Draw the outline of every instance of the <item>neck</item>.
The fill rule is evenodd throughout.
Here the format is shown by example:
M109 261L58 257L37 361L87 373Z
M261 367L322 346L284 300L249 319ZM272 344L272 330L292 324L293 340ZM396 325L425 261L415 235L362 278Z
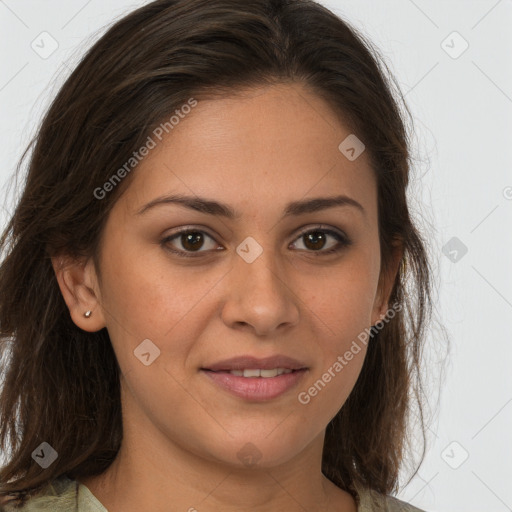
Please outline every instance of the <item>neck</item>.
M234 468L216 461L206 460L171 444L166 452L153 449L155 445L140 438L135 442L128 437L123 437L123 445L112 465L101 475L81 480L109 512L134 512L140 510L151 510L155 512L169 512L169 505L175 511L200 512L212 512L220 510L231 512L245 510L255 512L275 512L285 510L289 512L319 511L326 512L356 512L356 504L351 495L337 487L322 474L320 465L311 466L308 451L318 451L318 445L323 443L323 434L296 459L280 466L268 468L247 467L243 468Z

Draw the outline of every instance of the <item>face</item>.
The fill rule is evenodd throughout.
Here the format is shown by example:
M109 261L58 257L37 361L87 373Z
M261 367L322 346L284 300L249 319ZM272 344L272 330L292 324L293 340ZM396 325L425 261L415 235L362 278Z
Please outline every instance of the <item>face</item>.
M361 333L381 318L386 306L379 288L380 259L376 181L365 152L352 162L337 148L350 133L323 101L297 84L253 89L230 99L203 100L139 163L123 196L115 203L104 228L99 264L101 279L95 274L94 290L98 303L93 316L107 327L122 372L123 420L126 429L135 424L158 430L166 441L209 459L239 466L252 456L264 467L291 460L318 438L349 396L361 369L367 347L360 342L357 354L353 344ZM226 371L257 366L270 371L259 377L245 377ZM290 358L267 362L219 363L240 356ZM174 195L189 196L195 203L187 204L170 201ZM338 202L310 203L312 199L342 197ZM273 367L295 370L271 377Z

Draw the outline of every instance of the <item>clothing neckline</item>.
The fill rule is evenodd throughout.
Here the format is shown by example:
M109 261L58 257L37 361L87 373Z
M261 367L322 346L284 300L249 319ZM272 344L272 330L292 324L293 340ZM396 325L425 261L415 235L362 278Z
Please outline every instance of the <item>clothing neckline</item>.
M109 512L106 508L92 492L87 486L80 481L76 480L77 484L76 493L77 491L77 504L78 510L88 510L92 505L96 510L96 512Z
M106 508L85 484L77 480L76 481L77 487L76 489L78 510L86 509L87 506L94 506L97 512L109 512ZM367 502L361 488L356 487L355 491L356 495L355 499L357 508L357 512L365 512L364 504Z

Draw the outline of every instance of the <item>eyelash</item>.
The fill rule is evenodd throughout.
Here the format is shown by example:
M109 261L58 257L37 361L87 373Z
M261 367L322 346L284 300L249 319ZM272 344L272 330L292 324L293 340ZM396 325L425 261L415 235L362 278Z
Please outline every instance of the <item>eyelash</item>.
M310 233L318 233L318 232L332 236L337 239L338 245L328 250L320 250L316 251L312 250L306 250L306 252L312 253L316 256L326 255L340 252L345 248L351 245L352 242L346 235L330 229L320 226L315 228L309 228L304 230L299 233L295 240L297 240ZM200 257L202 253L209 251L198 251L194 252L177 250L170 248L168 244L173 240L184 234L191 233L200 233L205 234L213 240L213 237L203 230L186 227L161 240L161 245L167 250L179 256L179 257L192 258Z

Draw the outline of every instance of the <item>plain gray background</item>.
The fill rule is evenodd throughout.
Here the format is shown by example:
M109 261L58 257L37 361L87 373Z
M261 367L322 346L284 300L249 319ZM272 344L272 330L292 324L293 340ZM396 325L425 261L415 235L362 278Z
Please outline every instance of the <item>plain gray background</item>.
M432 330L426 355L425 377L432 386L432 405L437 413L428 430L428 451L420 471L397 496L431 512L512 511L512 436L512 379L510 369L512 350L510 327L512 316L512 104L512 0L453 1L435 0L350 1L332 0L322 2L361 31L378 47L399 83L415 119L414 146L416 161L410 193L413 208L430 241L439 290L437 313L451 340L451 352L444 366L437 361L445 356L444 338L439 330ZM0 0L0 27L2 38L0 69L0 149L3 156L0 174L0 185L6 185L45 108L84 51L104 32L104 26L143 3L124 0ZM1 223L13 208L11 195L1 211ZM442 390L438 405L436 386ZM406 482L408 474L404 468L402 480Z

